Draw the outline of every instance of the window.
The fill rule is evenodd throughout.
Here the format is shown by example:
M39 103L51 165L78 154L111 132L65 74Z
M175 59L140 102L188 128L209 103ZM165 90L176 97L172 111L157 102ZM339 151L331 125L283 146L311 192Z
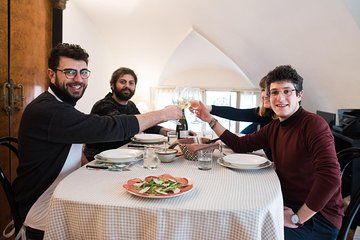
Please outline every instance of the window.
M229 106L237 108L252 108L258 106L260 97L260 91L243 91L239 90L235 91L229 91L223 90L219 91L202 89L202 99L204 103L208 105ZM152 90L152 105L154 109L161 109L168 105L172 105L172 97L174 88L158 87L153 89ZM189 125L189 129L196 132L201 133L204 135L211 135L212 131L208 125L200 120L196 121L196 116L187 109L185 109L185 115L187 119ZM215 116L221 124L232 132L239 132L246 127L252 123L244 122L239 122L233 121ZM168 128L175 129L176 127L175 122L169 121L161 124L161 125Z

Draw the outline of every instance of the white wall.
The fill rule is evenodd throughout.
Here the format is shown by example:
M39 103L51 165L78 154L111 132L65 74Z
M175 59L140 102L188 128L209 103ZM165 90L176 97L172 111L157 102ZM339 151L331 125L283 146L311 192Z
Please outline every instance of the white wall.
M109 90L109 81L112 71L121 66L129 67L135 70L139 78L139 84L134 101L149 101L150 87L158 85L176 85L188 81L195 85L228 88L252 88L257 87L259 79L276 66L282 64L292 64L304 78L304 86L305 94L302 102L304 107L311 111L321 110L335 112L340 108L360 108L360 29L344 0L305 0L299 1L277 0L209 0L153 0L149 1L139 0L72 0L67 2L67 7L64 13L64 41L79 44L88 50L91 58L90 67L92 74L87 91L83 99L79 101L78 108L88 113L93 103L104 96Z

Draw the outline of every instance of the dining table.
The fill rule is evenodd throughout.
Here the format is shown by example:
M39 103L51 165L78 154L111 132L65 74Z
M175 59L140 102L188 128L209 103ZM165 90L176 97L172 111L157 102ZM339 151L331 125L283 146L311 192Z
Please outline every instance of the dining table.
M109 171L105 169L90 169L83 166L69 175L59 183L53 194L50 205L44 239L175 239L279 239L284 240L283 202L280 183L273 166L260 169L234 169L221 166L217 161L221 153L215 150L212 170L199 170L195 161L186 160L183 156L176 157L174 161L169 163L160 163L156 169L143 168L141 160L127 171ZM129 179L168 174L189 179L193 185L192 190L175 197L154 198L138 196L129 193L123 186Z

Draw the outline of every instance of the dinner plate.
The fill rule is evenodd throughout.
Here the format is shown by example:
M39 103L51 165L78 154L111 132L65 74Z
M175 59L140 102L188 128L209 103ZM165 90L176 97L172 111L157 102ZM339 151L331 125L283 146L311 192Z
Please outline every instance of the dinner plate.
M133 138L135 141L145 143L151 143L164 141L166 140L165 136L164 136L160 134L136 134Z
M189 182L188 183L185 190L175 194L161 195L163 194L153 194L141 193L137 190L132 188L133 184L131 181L134 179L132 179L128 180L123 186L127 192L131 194L136 196L145 198L162 199L177 197L188 193L192 191L193 187L193 183L191 179L186 177L182 177L179 179L185 179ZM139 178L142 180L143 180L147 177L142 177L144 178Z
M138 144L143 144L147 146L147 145L152 144L160 144L168 140L165 138L160 139L162 140L150 141L144 141L146 142L139 140L138 140L133 137L132 136L131 141Z
M101 161L104 162L123 163L131 162L132 161L136 161L142 158L143 152L144 151L133 149L117 148L119 149L113 149L104 151L94 156L95 160Z
M231 154L223 157L223 161L226 163L228 163L234 166L243 167L252 167L257 166L266 162L269 160L265 158L257 155L251 154Z
M242 166L234 165L230 163L226 162L221 158L220 157L217 161L220 165L225 167L240 170L255 170L267 168L271 166L272 166L272 162L268 160L265 162L261 164L257 165L244 165Z

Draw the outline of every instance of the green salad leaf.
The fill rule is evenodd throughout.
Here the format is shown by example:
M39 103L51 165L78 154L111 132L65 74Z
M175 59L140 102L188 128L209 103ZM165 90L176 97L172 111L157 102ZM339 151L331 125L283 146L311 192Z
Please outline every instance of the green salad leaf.
M162 194L164 195L172 193L177 193L181 190L177 187L182 184L172 179L156 178L152 178L151 180L147 181L138 182L134 184L134 188L138 189L139 193L156 194Z

